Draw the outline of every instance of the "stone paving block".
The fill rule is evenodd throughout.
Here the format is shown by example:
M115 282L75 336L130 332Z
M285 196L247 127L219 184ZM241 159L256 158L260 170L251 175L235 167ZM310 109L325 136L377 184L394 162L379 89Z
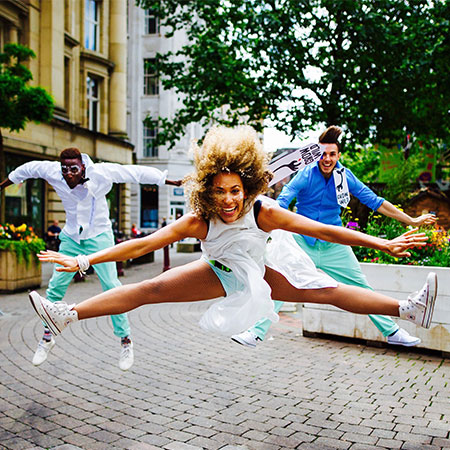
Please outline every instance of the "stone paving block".
M406 433L410 433L412 429L412 427L411 425L401 424L396 424L394 427L394 431L397 432Z
M160 435L167 438L173 441L186 442L196 437L192 434L184 431L172 430L168 430L163 433Z
M189 433L193 435L209 438L217 433L218 432L210 428L206 428L198 426L191 426L183 429L184 432Z
M253 441L242 436L226 433L217 433L216 435L211 438L212 439L220 443L222 443L222 445L242 445L244 445L242 446L249 445L249 443Z
M98 431L96 431L90 434L89 435L90 438L109 444L114 442L114 441L118 440L119 436L117 434L102 430Z
M411 432L411 433L416 434L425 435L433 437L437 437L446 438L449 434L449 428L445 429L446 428L435 429L428 426L428 427L413 426Z
M398 449L403 448L404 441L403 443L403 441L386 438L380 438L377 443L378 446L383 447L390 449Z
M339 427L341 424L341 422L338 422L332 419L332 420L316 418L314 418L307 421L303 423L308 426L313 426L321 428L331 429L335 429Z
M275 435L270 435L262 442L281 446L279 447L281 448L295 448L299 446L302 442L304 442L302 438L297 434L292 435L288 437L284 437Z
M75 433L70 434L64 437L64 441L70 444L81 446L81 448L85 449L89 448L89 449L99 444L99 441L88 436L81 434ZM106 444L106 442L103 442L103 445L107 445ZM108 446L110 443L107 444Z
M184 443L185 442L172 442L164 447L166 448L164 449L171 450L201 450L201 448L200 447Z
M54 450L82 450L81 448L70 444L62 444L64 445L57 446L51 449Z
M134 440L132 444L131 442L128 448L127 446L127 450L160 450L160 448L146 443L140 442L136 442Z
M5 449L9 449L13 450L18 449L25 449L30 448L31 444L31 443L21 438L17 437L14 438L3 441L2 440L2 445Z
M430 444L432 440L432 437L424 435L414 434L410 433L406 433L398 432L395 438L397 440L401 440L409 443L422 444Z
M310 447L304 447L307 448L315 448L322 449L320 448L337 449L346 449L350 448L351 444L351 442L346 442L342 440L338 440L330 438L320 437L317 438L317 439L312 442Z
M404 443L403 447L402 445L402 450L441 450L441 447L437 447L432 445L428 445L420 444L420 445L413 443Z
M164 446L170 444L171 440L165 437L158 435L148 434L137 438L137 440L145 443L150 444L159 448L163 448Z
M353 432L347 432L342 436L342 440L357 443L361 443L375 445L378 439L378 438L374 436L370 436L362 434L358 434Z
M373 436L375 436L379 438L391 439L395 437L396 433L393 431L381 428L374 428L372 433L370 434Z
M347 423L341 423L337 429L339 431L341 431L351 433L355 433L368 436L372 433L373 429L373 428L365 426L355 425Z
M395 424L391 422L371 419L364 419L360 424L361 426L374 428L375 429L392 430L395 426Z
M436 446L446 448L450 448L450 438L445 439L439 438L433 438L431 443Z
M203 437L198 436L187 442L189 443L188 444L199 447L203 449L214 450L218 450L218 449L222 450L225 448L223 444L217 441L212 438L211 439Z

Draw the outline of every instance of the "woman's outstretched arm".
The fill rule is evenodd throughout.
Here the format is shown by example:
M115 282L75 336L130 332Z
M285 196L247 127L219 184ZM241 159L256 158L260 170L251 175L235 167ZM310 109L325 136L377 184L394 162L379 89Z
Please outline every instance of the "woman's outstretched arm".
M269 232L275 229L281 229L335 243L354 246L362 246L377 249L385 252L393 256L399 257L410 256L408 249L413 247L425 245L427 238L425 233L416 233L417 229L410 230L392 240L388 240L358 232L341 226L327 225L310 219L282 208L275 205L268 205L263 203L258 218L258 224L264 231Z
M207 228L205 221L190 213L183 216L179 219L171 224L143 238L129 240L92 254L88 256L90 265L114 261L123 261L129 259L133 259L164 247L172 243L188 237L192 237L202 239L206 238ZM37 255L41 261L57 263L64 267L57 267L56 271L76 272L79 268L76 258L56 252L50 251L44 251Z

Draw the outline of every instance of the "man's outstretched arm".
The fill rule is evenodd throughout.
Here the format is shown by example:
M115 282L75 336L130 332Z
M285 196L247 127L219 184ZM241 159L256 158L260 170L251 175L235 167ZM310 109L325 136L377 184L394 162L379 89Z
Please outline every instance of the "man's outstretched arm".
M394 206L393 204L386 200L385 200L378 209L377 212L401 222L410 225L415 226L428 225L432 224L436 222L437 218L433 213L425 214L415 218L410 217L410 216Z
M8 178L5 179L5 180L0 183L0 190L2 190L9 186L13 184L13 182Z

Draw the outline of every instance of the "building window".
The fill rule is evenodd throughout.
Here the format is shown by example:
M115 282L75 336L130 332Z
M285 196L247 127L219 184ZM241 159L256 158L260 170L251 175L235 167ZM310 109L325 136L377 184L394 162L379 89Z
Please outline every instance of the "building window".
M91 50L99 51L99 34L100 36L99 30L100 26L99 21L99 3L95 0L85 0L85 48Z
M88 128L93 131L99 131L100 106L99 91L99 81L95 79L90 76L87 76L87 101L88 109L87 113L88 117Z
M154 10L150 9L146 9L145 12L145 34L149 35L154 34L159 34L159 19L156 15Z
M156 140L158 132L157 122L155 122L149 126L144 123L143 130L143 157L158 157L158 148L156 144Z
M154 185L142 185L141 188L141 228L158 228L158 187Z
M144 95L159 95L159 82L157 70L156 66L157 64L157 58L151 58L149 59L144 59Z
M44 215L47 208L45 192L45 181L40 179L30 179L22 183L9 186L5 191L5 201L6 223L10 223L17 226L23 223L27 223L30 226L42 237L44 234ZM6 153L6 173L10 173L14 169L23 164L30 161L30 158L24 156Z
M70 108L71 78L70 73L71 75L71 62L69 57L64 57L64 105L65 109L68 114L70 113Z

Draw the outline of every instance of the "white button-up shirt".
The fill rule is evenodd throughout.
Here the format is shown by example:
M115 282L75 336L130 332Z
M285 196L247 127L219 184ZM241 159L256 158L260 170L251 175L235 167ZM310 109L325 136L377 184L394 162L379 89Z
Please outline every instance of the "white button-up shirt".
M85 177L89 180L71 189L68 185L62 175L60 162L52 161L31 161L20 166L7 176L13 183L17 184L31 178L41 178L45 180L53 187L60 198L66 213L66 223L62 232L78 243L83 239L89 239L112 229L106 195L111 190L113 183L162 184L166 181L167 171L162 172L156 168L132 165L124 165L113 163L93 163L87 154L82 154L82 161L86 168Z

